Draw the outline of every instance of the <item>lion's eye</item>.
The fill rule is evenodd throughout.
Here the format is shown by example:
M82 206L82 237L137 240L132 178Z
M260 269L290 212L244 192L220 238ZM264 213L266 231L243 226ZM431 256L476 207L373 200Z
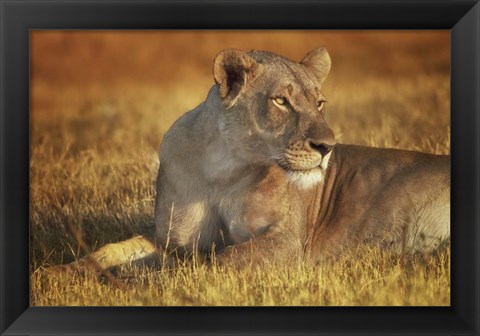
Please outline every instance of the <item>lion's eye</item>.
M319 111L322 111L324 108L326 101L327 100L321 100L317 101L317 107Z
M277 97L273 98L274 103L281 106L285 106L287 103L287 99L284 97Z

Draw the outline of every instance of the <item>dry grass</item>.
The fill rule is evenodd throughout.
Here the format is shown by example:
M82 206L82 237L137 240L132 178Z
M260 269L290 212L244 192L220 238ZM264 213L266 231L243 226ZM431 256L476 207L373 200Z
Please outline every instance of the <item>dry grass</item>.
M272 50L298 60L310 49L320 44L328 47L333 59L332 73L323 90L328 99L327 120L341 142L373 146L402 148L442 154L449 153L449 32L247 32L147 32L143 33L35 32L32 39L31 148L31 305L450 305L449 251L438 256L427 256L408 262L374 249L365 251L359 259L346 258L332 265L277 269L256 269L239 271L198 265L186 265L175 270L141 269L122 269L118 277L125 286L114 286L108 281L78 274L51 274L43 268L49 265L70 262L84 254L69 232L79 231L91 249L152 230L154 186L158 165L157 150L163 134L180 115L203 100L213 82L211 78L211 63L217 51L230 47Z
M382 253L375 249L365 252L360 260L356 260L346 257L332 265L325 265L318 267L303 265L297 267L244 269L240 271L233 271L229 268L211 267L200 265L184 265L175 270L156 270L140 267L125 267L116 274L122 286L115 286L105 278L75 274L65 275L51 274L45 270L36 270L32 275L32 301L37 305L148 305L152 306L173 305L235 305L239 306L258 305L357 306L380 305L405 306L447 305L450 299L449 262L450 258L447 251L439 256L425 258L406 264L396 256Z

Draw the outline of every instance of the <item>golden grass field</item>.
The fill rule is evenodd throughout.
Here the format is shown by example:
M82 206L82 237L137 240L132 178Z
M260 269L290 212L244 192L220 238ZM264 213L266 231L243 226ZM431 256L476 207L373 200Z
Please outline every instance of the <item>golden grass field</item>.
M174 270L143 267L125 267L110 278L74 273L52 273L48 266L74 261L86 253L73 235L81 236L89 250L153 230L154 185L159 162L157 153L163 134L178 117L201 102L213 84L211 73L212 63L217 51L231 47L270 50L296 60L318 45L326 46L332 58L332 71L323 88L328 101L327 121L334 131L339 142L373 146L402 148L447 155L450 150L450 68L448 31L270 31L206 31L90 32L34 31L31 42L31 147L30 152L31 306L89 305L375 305L450 305L450 252L408 259L369 247L356 258L347 255L337 262L316 267L301 265L294 267L235 270L192 263L182 265Z

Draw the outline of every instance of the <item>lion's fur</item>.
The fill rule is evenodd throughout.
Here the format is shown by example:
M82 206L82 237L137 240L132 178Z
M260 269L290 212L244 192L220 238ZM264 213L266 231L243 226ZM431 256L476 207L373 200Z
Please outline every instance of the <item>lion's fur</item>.
M449 157L390 149L369 148L351 145L336 145L333 133L324 120L323 97L321 86L330 69L330 58L324 48L312 50L300 64L268 52L244 52L237 50L227 50L220 53L214 61L214 85L203 103L181 117L165 135L161 145L155 210L156 242L162 250L187 257L198 251L208 256L213 251L217 253L217 262L234 264L297 261L305 257L316 262L361 243L374 244L403 251L423 251L434 248L449 239L450 179ZM123 247L113 244L112 249Z

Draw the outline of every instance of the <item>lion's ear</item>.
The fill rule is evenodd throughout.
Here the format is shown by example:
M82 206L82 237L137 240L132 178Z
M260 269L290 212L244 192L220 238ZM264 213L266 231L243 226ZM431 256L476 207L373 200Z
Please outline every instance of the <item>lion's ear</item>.
M253 76L258 66L257 62L245 52L237 49L230 49L220 52L215 58L213 70L213 74L216 84L218 85L221 98L232 101L238 94L248 78Z
M331 66L331 60L329 55L326 49L322 47L320 47L311 51L305 56L301 62L301 64L305 66L315 77L319 81L320 85L326 78L330 70Z

